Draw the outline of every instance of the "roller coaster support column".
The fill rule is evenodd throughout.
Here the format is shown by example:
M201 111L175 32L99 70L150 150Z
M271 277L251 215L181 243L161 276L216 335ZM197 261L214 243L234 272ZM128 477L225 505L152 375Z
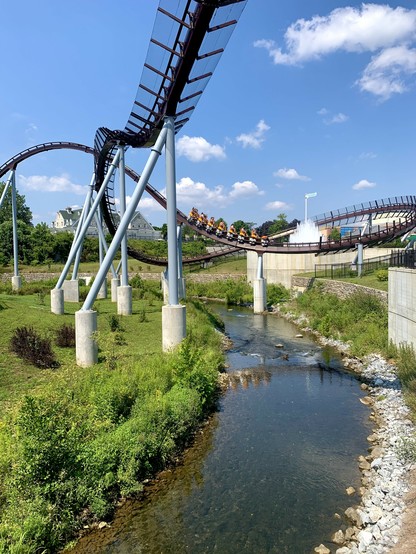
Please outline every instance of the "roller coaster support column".
M185 279L183 276L182 252L182 224L177 225L178 254L178 294L180 299L186 299L186 286Z
M168 280L169 294L168 305L162 306L162 340L163 350L167 351L175 347L183 340L186 335L186 310L185 306L179 304L178 289L178 246L176 216L177 212L176 203L176 178L175 155L175 136L174 117L167 116L165 120L164 126L167 130L165 149L166 167L167 222L168 236Z
M127 242L127 231L121 241L121 261L122 267L121 284L117 289L117 313L120 315L132 315L132 288L128 283L128 265ZM120 207L120 219L124 216L126 209L125 171L124 145L119 144L120 157L119 166Z
M106 252L104 245L105 239L103 232L103 224L101 210L99 206L95 215L95 220L96 222L99 241L99 262L101 266L104 256L104 251ZM107 299L107 279L104 279L100 289L97 295L97 298L102 299Z
M99 205L106 188L118 164L120 154L117 152L110 166L107 174L98 192L91 208L83 223L81 230L77 239L72 246L66 263L59 279L55 287L51 292L51 312L60 315L64 313L64 299L62 285L65 280L70 267L83 241L89 226ZM112 258L109 264L111 265Z
M360 277L361 277L362 273L363 263L363 244L361 243L357 243L357 276Z
M262 254L258 254L257 263L257 277L253 283L253 299L254 297L253 309L254 313L263 313L267 307L267 303L266 280L263 275L263 259Z
M78 365L85 367L92 365L97 362L97 345L93 335L97 328L97 312L91 309L95 300L102 281L106 276L111 264L125 234L153 170L165 144L167 130L164 125L155 144L152 148L149 157L134 191L130 202L123 217L122 218L104 259L102 263L92 286L87 296L81 309L75 315L76 341L76 360ZM112 164L118 163L119 157L119 153L117 153Z
M79 289L78 274L82 250L82 242L81 245L78 249L75 259L71 279L64 281L62 286L64 293L64 300L68 302L79 302ZM73 243L74 245L80 233L80 232L87 213L90 208L91 199L96 176L93 174L88 192L86 197L84 203L80 218L74 236Z
M12 218L13 250L14 269L14 273L12 279L12 289L16 291L21 288L21 277L19 276L18 261L18 246L17 223L17 209L16 194L15 173L15 169L11 169L10 175L4 188L2 196L0 200L0 208L7 193L8 188L11 187L12 213Z

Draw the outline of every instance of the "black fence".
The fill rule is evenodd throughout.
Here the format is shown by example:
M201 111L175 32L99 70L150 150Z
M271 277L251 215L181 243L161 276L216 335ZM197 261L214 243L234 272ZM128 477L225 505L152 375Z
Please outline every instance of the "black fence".
M386 269L389 267L397 267L416 268L416 252L413 250L399 250L388 255L364 260L361 266L361 275L369 274L379 269ZM357 263L351 262L340 264L315 264L315 277L334 279L346 277L353 277L358 275L359 268Z

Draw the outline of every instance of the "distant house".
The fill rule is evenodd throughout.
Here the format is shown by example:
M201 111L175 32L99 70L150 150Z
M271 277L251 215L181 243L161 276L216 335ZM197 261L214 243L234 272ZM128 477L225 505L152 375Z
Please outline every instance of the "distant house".
M140 212L136 212L128 227L127 234L128 238L147 240L160 240L162 236L161 232L154 229L151 225ZM58 211L55 220L52 224L52 227L55 232L67 231L75 233L81 215L82 209L69 207ZM98 230L94 217L87 231L87 237L98 237ZM119 214L115 214L114 219L117 226L121 218ZM104 234L108 232L106 225L103 224Z

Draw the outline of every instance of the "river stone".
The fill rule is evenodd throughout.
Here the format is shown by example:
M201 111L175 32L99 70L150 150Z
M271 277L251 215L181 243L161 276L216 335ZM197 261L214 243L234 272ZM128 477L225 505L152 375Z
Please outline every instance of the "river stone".
M345 543L345 539L344 534L342 530L339 530L333 534L331 540L334 543L338 545L342 545Z
M347 487L346 490L347 495L351 496L352 495L356 492L355 488L351 486L349 487Z
M350 554L351 552L351 550L347 547L342 547L336 550L336 554Z
M372 533L368 531L364 530L361 530L357 536L358 541L359 539L360 544L359 548L361 548L362 545L366 548L370 545L373 539ZM365 552L365 549L360 551Z
M354 523L357 527L361 528L363 524L363 522L361 516L358 512L357 510L352 507L350 507L344 512L346 516L346 517Z
M383 512L382 508L378 506L371 507L368 513L369 522L374 524L378 522L383 516Z
M315 546L314 552L316 552L318 554L331 554L330 548L329 550L325 545L322 544L316 547Z
M364 397L359 399L361 403L367 406L372 405L374 402L372 398L368 396L366 396Z
M277 348L284 348L284 345L280 343L279 343L274 346Z

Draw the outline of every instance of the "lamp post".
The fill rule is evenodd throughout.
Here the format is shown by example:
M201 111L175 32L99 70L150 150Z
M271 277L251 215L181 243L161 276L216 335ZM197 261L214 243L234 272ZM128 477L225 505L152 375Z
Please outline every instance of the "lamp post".
M305 194L305 224L307 220L307 202L309 198L312 198L317 196L317 192L311 192L313 193L309 193Z

